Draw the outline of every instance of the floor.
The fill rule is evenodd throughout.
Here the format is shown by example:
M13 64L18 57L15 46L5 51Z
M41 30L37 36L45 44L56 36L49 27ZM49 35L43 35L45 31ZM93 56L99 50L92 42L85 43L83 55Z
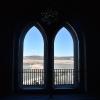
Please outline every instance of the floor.
M29 96L27 96L23 95L25 96L22 95L18 96L19 95L11 96L4 96L0 97L0 100L100 100L100 99L95 96L84 95L80 94L70 94L68 95L56 95L48 96L50 95L40 96L31 96L33 95Z

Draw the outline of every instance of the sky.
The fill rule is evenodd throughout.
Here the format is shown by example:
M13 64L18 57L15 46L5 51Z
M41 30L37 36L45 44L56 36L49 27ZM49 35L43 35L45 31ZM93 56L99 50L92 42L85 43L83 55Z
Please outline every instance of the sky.
M26 35L24 39L24 47L23 48L24 52L24 56L38 55L43 56L44 54L43 50L44 52L44 47L43 38L39 30L34 26L26 33Z
M73 41L72 37L70 33L67 29L63 27L63 28L60 29L57 34L55 38L54 45L54 56L73 56Z
M44 43L43 38L41 33L34 25L33 27L29 29L29 30L26 34L25 38L24 39L24 43L23 52L24 56L30 56L34 55L43 56L44 54L44 45L43 41ZM56 38L55 36L54 47L54 56L73 56L73 41L71 36L69 32L66 28L64 28L64 27L60 29L57 33Z

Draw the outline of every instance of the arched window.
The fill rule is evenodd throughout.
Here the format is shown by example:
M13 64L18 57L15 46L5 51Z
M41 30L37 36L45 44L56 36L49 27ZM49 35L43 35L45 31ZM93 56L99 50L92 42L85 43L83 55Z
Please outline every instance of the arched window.
M35 88L42 88L44 85L44 45L45 47L44 42L43 32L42 34L39 29L36 26L32 26L22 37L21 43L23 44L20 46L24 47L22 49L22 54L23 56L21 60L22 62L21 67L20 65L21 69L20 67L21 72L19 76L20 76L20 83L23 89L24 88L30 88L28 87Z
M78 47L77 49L78 43L76 45L76 42L78 42L76 38L75 33L73 35L73 31L72 34L70 30L69 32L70 29L68 28L67 30L67 27L62 27L56 34L54 42L54 87L57 88L67 88L75 86L78 81L77 82L78 78L78 62L75 61L78 61Z
M18 72L19 72L18 77L18 85L20 85L21 89L27 89L25 90L36 89L41 89L41 88L45 90L46 89L69 89L69 88L73 89L78 88L80 75L79 70L79 44L78 37L75 31L70 25L66 25L62 27L56 32L55 33L57 34L51 33L54 35L46 35L49 37L46 37L46 36L42 30L38 25L30 27L28 26L21 36L19 43L20 43L19 50L19 60L18 58L19 63ZM54 60L51 58L54 57ZM53 47L54 44L54 48Z

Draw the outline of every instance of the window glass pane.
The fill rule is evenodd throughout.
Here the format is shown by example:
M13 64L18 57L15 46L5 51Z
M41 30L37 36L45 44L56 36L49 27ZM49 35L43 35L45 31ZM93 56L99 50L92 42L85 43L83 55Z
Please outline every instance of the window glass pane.
M44 70L44 43L42 35L38 29L34 26L26 33L25 39L24 37L23 50L23 85L32 85L36 87L38 86L38 87L44 84L44 72L43 74Z
M55 38L54 45L54 76L55 74L54 79L54 83L56 86L58 85L62 86L60 85L64 86L69 84L73 84L73 77L74 61L74 48L73 41L72 37L70 33L67 29L63 27L63 28L60 29L57 34Z

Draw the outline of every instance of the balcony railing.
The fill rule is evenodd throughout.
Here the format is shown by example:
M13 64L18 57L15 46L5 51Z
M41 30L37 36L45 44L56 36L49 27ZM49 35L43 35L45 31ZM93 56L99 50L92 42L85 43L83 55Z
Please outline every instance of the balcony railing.
M44 70L42 69L23 69L23 85L31 85L35 87L39 86L43 86L44 84Z
M23 76L23 85L33 86L36 87L40 87L44 85L44 74L45 76L44 71L43 69L23 69L23 74L22 72ZM73 79L74 73L74 69L54 69L54 85L63 85L74 84L74 77Z
M72 84L74 83L73 74L73 69L55 69L54 72L54 85L59 85Z

